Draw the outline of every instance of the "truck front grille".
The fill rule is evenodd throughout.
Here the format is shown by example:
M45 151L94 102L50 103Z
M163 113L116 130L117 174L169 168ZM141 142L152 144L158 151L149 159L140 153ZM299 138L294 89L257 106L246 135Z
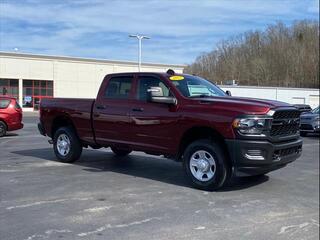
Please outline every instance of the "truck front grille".
M297 110L279 110L275 112L273 116L274 119L288 119L292 118L294 119L298 118L299 119L301 113Z
M295 135L299 129L300 117L300 112L297 110L279 110L274 113L273 118L272 125L270 133L270 136L274 137L277 136L282 136Z

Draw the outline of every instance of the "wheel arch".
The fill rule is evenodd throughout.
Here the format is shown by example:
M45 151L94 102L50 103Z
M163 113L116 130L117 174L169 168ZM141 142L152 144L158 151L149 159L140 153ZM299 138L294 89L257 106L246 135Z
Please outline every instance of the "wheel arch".
M202 139L209 139L219 144L226 155L227 156L227 160L231 167L231 162L229 153L227 145L225 141L225 139L222 134L221 134L215 129L211 127L205 126L195 126L191 128L184 132L180 141L178 154L177 159L179 159L179 161L182 161L183 154L187 146L191 143L197 140Z
M69 116L65 115L59 115L61 116L57 116L53 119L50 134L51 132L51 138L53 138L55 133L59 128L64 127L68 127L72 128L72 129L75 133L78 138L78 136L77 131L74 124L72 120Z

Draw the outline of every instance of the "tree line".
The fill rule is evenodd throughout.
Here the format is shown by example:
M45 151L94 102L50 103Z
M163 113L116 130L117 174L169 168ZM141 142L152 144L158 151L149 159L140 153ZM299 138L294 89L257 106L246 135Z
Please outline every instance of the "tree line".
M268 86L310 88L319 88L319 21L296 21L292 26L287 26L281 22L269 26L263 31L250 31L221 42L217 46L213 51L203 54L196 58L195 62L186 67L185 72L201 76L218 84L225 84L227 80L235 80L240 85Z

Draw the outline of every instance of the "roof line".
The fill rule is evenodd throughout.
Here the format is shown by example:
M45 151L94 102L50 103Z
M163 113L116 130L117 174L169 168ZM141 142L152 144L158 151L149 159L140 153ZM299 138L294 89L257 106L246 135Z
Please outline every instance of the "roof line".
M24 57L46 59L67 60L85 62L109 63L128 64L138 65L137 64L137 62L132 61L112 60L108 59L88 58L74 57L68 56L48 55L39 54L27 53L22 53L10 52L0 51L0 56L22 57ZM180 64L171 64L155 63L143 62L142 65L149 66L167 66L173 67L182 68L186 67L186 65Z

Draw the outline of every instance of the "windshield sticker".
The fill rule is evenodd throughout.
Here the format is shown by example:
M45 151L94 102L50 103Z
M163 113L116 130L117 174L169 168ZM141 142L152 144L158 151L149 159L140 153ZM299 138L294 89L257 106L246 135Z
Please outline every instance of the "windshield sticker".
M182 76L171 76L169 79L173 81L177 81L182 80L185 78Z

